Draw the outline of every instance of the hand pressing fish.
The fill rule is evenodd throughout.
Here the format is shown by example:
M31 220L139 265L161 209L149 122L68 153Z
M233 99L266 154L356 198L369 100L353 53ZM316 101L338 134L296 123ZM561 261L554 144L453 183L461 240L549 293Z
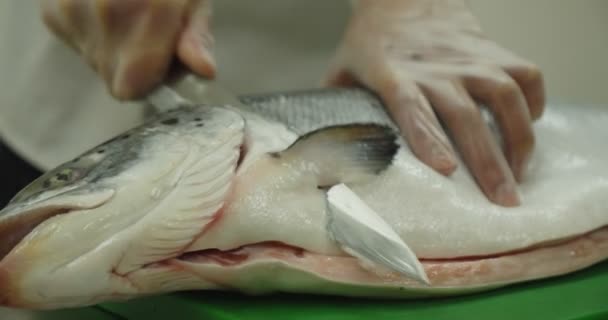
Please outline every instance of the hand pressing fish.
M212 106L183 104L49 172L20 192L0 214L0 305L41 309L63 308L185 290L235 290L250 294L264 294L278 291L365 297L413 298L463 294L573 272L608 258L608 151L603 147L608 137L608 110L551 105L536 126L537 147L527 179L520 186L522 206L509 208L489 203L465 168L457 170L450 178L439 174L416 160L377 100L367 92L354 89L333 89L281 94L246 96L235 102ZM199 101L203 87L188 77L176 87L193 101Z

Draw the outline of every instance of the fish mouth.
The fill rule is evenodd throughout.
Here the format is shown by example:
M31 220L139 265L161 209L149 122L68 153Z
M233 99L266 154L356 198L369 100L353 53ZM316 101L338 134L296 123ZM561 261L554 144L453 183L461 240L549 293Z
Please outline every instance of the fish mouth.
M0 220L0 288L2 288L0 295L0 306L18 306L22 303L15 297L19 295L19 289L12 284L14 273L6 267L5 259L19 244L25 238L42 223L53 217L69 213L77 208L62 206L43 206L28 211L24 214L15 215L6 217ZM10 212L12 208L10 205L2 211Z
M261 289L237 283L229 275L239 270L243 272L257 264L274 263L278 262L287 268L296 269L331 282L375 287L398 288L406 287L424 290L457 288L458 289L491 287L566 274L600 262L608 257L608 225L587 233L511 251L487 255L455 257L451 258L419 258L432 284L428 287L395 272L379 267L369 268L353 257L344 255L328 255L312 252L300 247L285 243L270 241L243 245L237 248L227 250L209 249L184 253L174 258L149 265L146 268L167 268L190 273L210 283L214 283L217 288L250 292L258 291ZM303 292L296 287L270 289L273 285L269 284L265 290ZM207 270L220 267L222 272L210 275ZM387 291L386 296L399 296L399 292ZM342 295L357 295L346 292L333 292Z
M68 208L59 206L61 207L47 207L37 208L29 212L28 215L22 216L17 216L9 217L0 223L0 262L6 256L29 234L39 225L45 221L55 216L71 212L74 208Z
M69 192L64 200L57 196L42 200L38 203L33 203L24 209L24 205L10 205L0 211L0 262L31 233L40 225L51 218L62 215L81 210L92 209L98 208L107 202L114 194L113 190L106 189L86 197L81 197L81 201L71 203Z

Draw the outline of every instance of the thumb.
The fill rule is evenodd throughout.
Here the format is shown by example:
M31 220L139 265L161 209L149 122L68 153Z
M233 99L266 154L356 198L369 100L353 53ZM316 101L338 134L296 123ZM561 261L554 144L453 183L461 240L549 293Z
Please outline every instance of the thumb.
M199 75L210 78L214 78L216 71L216 64L212 53L212 49L214 40L210 30L211 10L211 1L207 0L192 0L185 16L185 21L184 28L178 40L177 49L178 56L182 63Z

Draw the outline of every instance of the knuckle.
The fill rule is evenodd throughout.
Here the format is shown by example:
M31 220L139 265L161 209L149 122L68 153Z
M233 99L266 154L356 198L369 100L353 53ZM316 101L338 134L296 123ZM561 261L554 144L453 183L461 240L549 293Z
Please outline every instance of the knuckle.
M379 72L368 78L366 76L361 80L379 93L386 101L387 107L391 108L398 105L399 107L408 106L413 102L411 96L408 92L410 90L404 90L403 82L398 79L393 73Z
M513 137L512 142L514 151L523 154L528 154L532 152L535 146L535 137L531 129L530 129L528 125L526 129L515 131L515 137Z
M474 125L478 125L482 120L481 114L479 110L473 105L466 103L459 103L461 104L456 104L446 110L446 116L448 121L455 125L465 126Z
M499 98L504 98L511 97L519 91L519 87L513 79L506 75L502 74L493 76L494 88L494 94Z
M521 84L526 86L529 85L537 85L543 81L543 74L541 68L537 65L529 61L523 59L519 59L506 67L507 72L508 72Z
M479 174L483 174L485 178L485 184L494 189L499 185L505 180L505 175L504 171L498 163L496 157L495 159L492 155L488 155L481 160L479 168Z
M467 124L477 124L481 122L482 120L481 114L480 112L475 106L466 104L460 107L460 113L459 118L460 122Z
M425 124L419 121L409 121L407 124L407 133L410 139L416 147L421 148L427 148L431 142L431 138L425 125Z
M525 65L524 65L523 69L525 72L525 77L526 81L541 81L542 79L542 73L541 69L535 64L529 63Z

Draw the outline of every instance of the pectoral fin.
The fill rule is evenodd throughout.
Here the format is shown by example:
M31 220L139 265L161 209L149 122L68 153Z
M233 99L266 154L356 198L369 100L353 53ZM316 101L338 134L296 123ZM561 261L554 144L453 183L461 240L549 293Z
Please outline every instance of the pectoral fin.
M381 217L364 203L359 197L344 184L340 184L331 188L327 193L328 217L328 231L333 240L337 242L350 254L360 259L367 260L403 274L425 284L429 284L429 280L421 264L414 253Z

